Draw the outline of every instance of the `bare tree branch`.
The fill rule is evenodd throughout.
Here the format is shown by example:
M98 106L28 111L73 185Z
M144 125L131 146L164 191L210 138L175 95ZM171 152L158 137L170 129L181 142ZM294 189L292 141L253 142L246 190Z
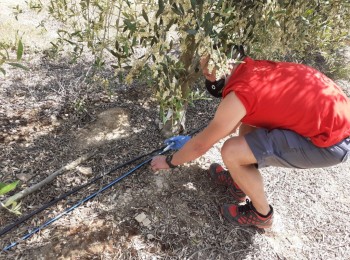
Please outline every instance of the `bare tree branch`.
M43 186L49 183L55 179L58 175L60 175L66 171L74 169L74 168L91 157L95 154L95 152L91 152L80 157L74 161L64 166L50 175L46 178L40 182L19 192L8 198L4 201L0 203L0 209L3 208L10 206L12 203L17 201L34 192L41 188Z

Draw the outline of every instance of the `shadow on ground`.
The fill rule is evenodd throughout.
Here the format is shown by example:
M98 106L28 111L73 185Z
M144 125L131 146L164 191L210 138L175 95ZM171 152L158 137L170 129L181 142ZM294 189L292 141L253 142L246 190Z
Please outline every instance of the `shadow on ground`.
M89 69L85 64L68 65L68 62L54 63L45 59L33 66L30 75L22 72L7 79L1 86L1 155L1 181L21 179L21 185L12 194L41 181L50 174L84 154L94 151L94 156L80 165L89 171L73 170L65 173L38 191L23 199L21 212L25 215L75 187L85 183L117 165L162 146L163 139L156 123L158 116L157 105L152 97L152 89L140 83L128 87L110 77L108 92L99 85L100 81L81 80ZM1 253L0 258L10 259L18 257L25 259L39 258L76 259L112 258L129 259L166 258L171 259L241 259L254 249L251 241L257 230L235 228L224 222L218 211L218 205L231 201L223 189L210 184L204 170L198 166L192 165L155 174L146 166L94 199L84 204L26 241L21 243L7 254ZM41 225L67 208L96 191L135 166L137 162L117 171L98 182L51 207L2 237L0 244L1 248L20 238L29 230ZM201 100L188 110L187 129L191 131L200 127L212 117L218 102ZM2 227L14 222L17 218L5 212L0 221ZM113 73L106 71L102 78Z
M35 255L45 259L53 257L59 259L89 259L114 257L121 259L244 259L255 250L253 243L254 236L259 235L260 230L252 228L242 229L225 222L218 212L218 207L223 203L233 202L226 190L209 182L206 171L197 166L193 166L164 171L154 174L148 169L143 169L123 181L90 203L81 207L68 216L48 228L44 234L39 234L39 239L33 239L28 242L23 252L23 256Z

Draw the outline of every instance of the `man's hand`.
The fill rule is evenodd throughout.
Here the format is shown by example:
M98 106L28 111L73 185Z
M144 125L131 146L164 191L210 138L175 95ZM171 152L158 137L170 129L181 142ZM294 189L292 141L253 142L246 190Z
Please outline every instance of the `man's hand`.
M156 156L152 159L151 164L151 168L153 171L157 171L163 169L169 169L169 167L167 163L166 162L166 156L160 155L158 156Z

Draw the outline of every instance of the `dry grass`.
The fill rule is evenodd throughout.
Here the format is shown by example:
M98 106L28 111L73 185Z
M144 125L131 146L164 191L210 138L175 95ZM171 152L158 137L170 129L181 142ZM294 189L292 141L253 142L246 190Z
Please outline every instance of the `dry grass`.
M350 201L350 162L326 169L297 170L271 167L263 170L268 197L276 212L274 227L264 232L254 228L239 228L226 223L217 210L219 205L232 201L225 189L210 183L205 170L213 162L220 162L220 142L205 155L188 165L155 174L146 166L94 199L88 202L7 253L0 253L0 259L347 259L350 254L350 225L348 221ZM28 53L26 58L39 57L28 62L31 68L30 72L10 70L7 78L0 82L0 171L0 181L22 180L20 189L38 182L68 162L77 158L88 150L97 149L97 154L81 166L91 169L91 175L75 169L64 174L38 192L24 199L22 212L26 214L46 203L51 199L107 171L113 166L161 146L163 140L155 122L158 117L157 108L150 89L139 83L127 88L111 77L112 73L107 70L99 77L110 79L110 92L106 93L98 80L85 77L90 69L88 62L72 65L65 60L53 61ZM1 248L23 236L26 231L40 225L63 210L102 187L131 168L132 165L120 170L41 213L8 234L2 237L0 243ZM187 125L189 130L197 128L212 117L218 101L199 101L188 110ZM2 210L0 217L0 227L15 221L15 217ZM342 86L348 94L350 89L349 82L343 81ZM137 221L141 213L147 220ZM76 102L83 100L83 107L79 107ZM93 139L92 134L97 134L97 139ZM95 140L89 144L86 140ZM103 139L98 136L111 137Z

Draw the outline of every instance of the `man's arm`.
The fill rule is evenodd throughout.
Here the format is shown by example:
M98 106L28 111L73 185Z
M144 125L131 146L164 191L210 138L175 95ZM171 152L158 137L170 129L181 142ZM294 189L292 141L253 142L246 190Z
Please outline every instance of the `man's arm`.
M213 119L205 129L189 141L178 151L173 155L172 164L175 165L180 165L193 160L199 157L209 150L211 147L221 139L229 135L232 131L239 123L246 113L245 108L234 92L231 92L222 100L217 110ZM156 170L169 168L165 161L165 156L156 156L151 163L152 170Z

